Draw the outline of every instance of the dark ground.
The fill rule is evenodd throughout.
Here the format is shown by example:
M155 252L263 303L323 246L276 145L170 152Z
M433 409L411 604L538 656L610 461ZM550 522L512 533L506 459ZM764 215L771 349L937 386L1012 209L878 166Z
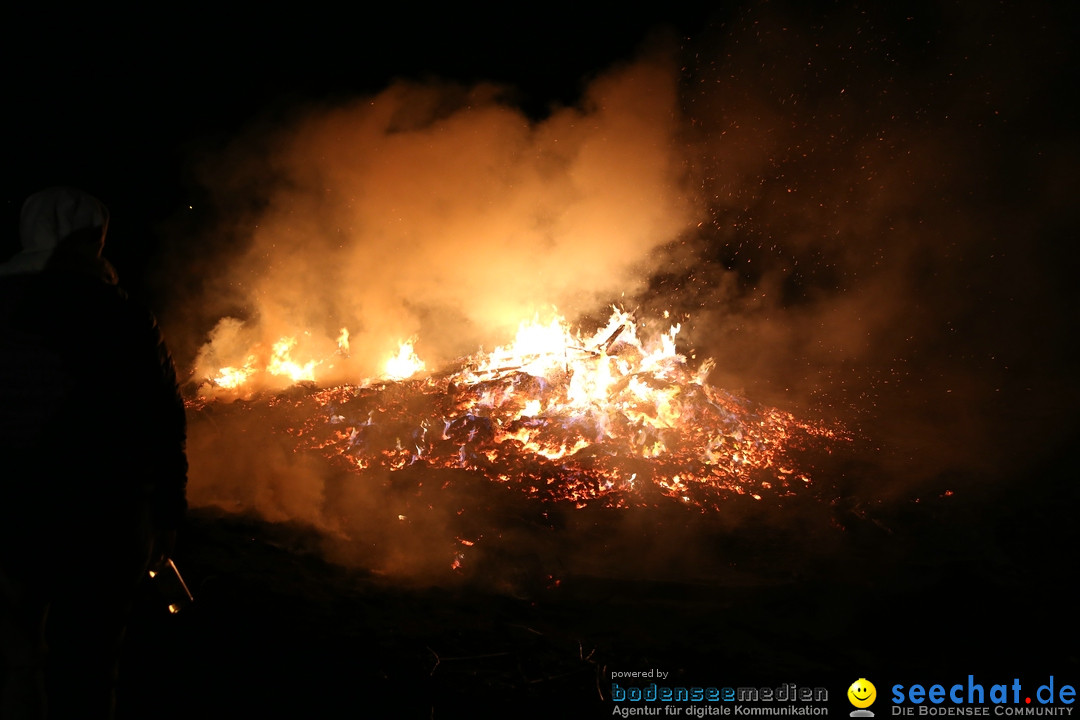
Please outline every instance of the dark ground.
M850 712L843 692L857 677L874 681L882 698L894 682L958 683L971 673L988 684L1019 678L1030 688L1054 674L1060 684L1078 679L1074 576L1076 485L1064 451L1013 481L947 497L877 506L870 512L829 511L834 519L818 530L783 531L780 523L750 521L733 530L709 531L707 518L657 512L641 543L663 542L664 526L684 518L701 532L699 547L718 561L686 581L634 569L634 547L594 545L594 554L612 553L609 572L571 572L530 583L525 575L546 573L539 564L514 568L514 556L490 563L480 576L418 587L324 561L314 532L201 508L191 512L176 559L198 599L184 614L169 616L148 586L130 628L122 677L120 718L263 717L471 717L498 716L608 717L612 671L660 668L672 673L670 682L710 686L796 684L829 688L831 715ZM596 542L614 515L586 510L576 526L563 528L559 546ZM499 582L499 573L515 576L514 583Z

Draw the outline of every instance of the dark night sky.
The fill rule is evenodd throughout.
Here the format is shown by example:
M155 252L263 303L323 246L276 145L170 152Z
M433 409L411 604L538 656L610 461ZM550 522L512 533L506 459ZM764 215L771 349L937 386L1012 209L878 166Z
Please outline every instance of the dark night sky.
M1023 126L1015 125L996 143L1054 141L1073 128L1068 89L1076 77L1067 40L1074 13L1051 3L1003 3L983 13L979 3L916 3L896 11L853 3L764 3L648 3L632 11L590 11L587 4L532 4L508 9L415 8L393 3L367 13L345 13L316 3L286 10L228 10L191 7L133 13L49 5L5 11L4 71L7 117L4 199L9 218L24 195L48 183L69 182L90 187L116 205L113 232L119 232L125 217L146 234L175 211L190 193L187 154L228 141L254 120L281 115L312 100L342 99L376 93L397 78L506 83L517 91L516 104L537 118L555 104L574 104L587 80L614 64L629 60L649 35L662 27L676 30L692 54L719 49L735 37L753 37L756 9L771 9L809 30L807 37L827 37L829 27L864 22L857 34L881 33L881 55L914 77L959 60L954 55L979 47L985 68L975 68L965 82L986 95L997 83L1039 82L1026 97L997 100L1027 106ZM838 65L860 63L824 43L821 59L834 76ZM760 57L761 83L784 83L789 78L769 74L777 59ZM965 32L969 48L952 45ZM125 246L113 252L133 251L132 261L146 259Z
M133 218L144 233L183 202L187 152L228 140L256 118L273 117L305 103L375 94L395 79L509 82L519 93L518 103L529 112L543 114L552 103L573 103L587 79L614 62L627 60L653 29L664 25L686 33L705 25L712 11L671 7L629 13L583 13L579 6L517 6L513 9L418 8L395 3L367 12L345 12L317 4L261 11L185 8L137 13L44 9L5 11L5 86L8 98L8 141L4 196L8 210L36 188L61 181L91 187L115 206L113 233Z

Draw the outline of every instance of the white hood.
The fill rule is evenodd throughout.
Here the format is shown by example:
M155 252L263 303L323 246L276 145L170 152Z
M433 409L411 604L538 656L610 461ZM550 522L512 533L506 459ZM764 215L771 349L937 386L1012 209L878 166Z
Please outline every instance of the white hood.
M0 275L39 272L43 270L59 244L73 233L91 228L100 228L103 238L107 230L109 214L107 208L96 198L76 188L68 187L53 187L31 195L23 204L20 220L20 238L22 250L0 266Z

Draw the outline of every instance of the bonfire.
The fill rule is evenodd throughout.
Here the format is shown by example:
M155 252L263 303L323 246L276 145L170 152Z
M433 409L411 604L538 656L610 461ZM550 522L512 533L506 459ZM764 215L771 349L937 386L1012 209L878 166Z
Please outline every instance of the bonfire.
M393 472L414 466L468 470L541 501L617 507L651 504L667 499L713 511L733 495L780 498L794 494L814 482L808 471L798 466L797 453L812 447L825 448L848 437L841 427L826 422L803 420L786 411L761 405L708 384L711 359L693 366L677 348L678 323L654 338L643 338L632 314L614 307L607 324L585 337L557 315L548 322L522 322L513 343L467 357L440 371L429 371L415 352L416 338L402 342L398 352L387 360L381 377L325 388L317 386L317 361L291 358L292 338L276 343L266 366L258 367L252 354L243 368L228 367L205 379L188 405L194 410L235 397L261 374L282 375L308 392L272 394L267 403L294 405L297 424L289 429L297 451L317 451L361 475L372 469ZM338 344L347 352L348 332L344 329Z

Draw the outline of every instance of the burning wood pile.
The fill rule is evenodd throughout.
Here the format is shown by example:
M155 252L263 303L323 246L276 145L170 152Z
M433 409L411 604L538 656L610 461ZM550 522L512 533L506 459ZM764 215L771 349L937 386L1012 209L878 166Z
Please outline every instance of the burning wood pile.
M521 324L514 343L459 360L453 367L429 373L408 342L387 363L382 378L322 388L314 382L314 362L297 363L288 355L289 339L279 342L271 356L275 368L293 368L297 382L288 390L256 394L251 399L265 410L275 433L286 433L293 452L319 455L358 482L450 483L463 473L437 475L436 470L456 470L512 492L525 501L568 508L640 508L677 505L710 514L735 500L779 505L809 492L815 478L802 459L808 453L826 453L848 437L840 426L802 420L785 411L757 404L707 384L711 360L694 367L676 350L677 323L655 338L643 340L632 314L615 308L606 325L587 338L571 331L563 319ZM188 404L193 413L231 411L224 400L237 397L244 383L272 370L269 363L261 370L251 354L243 369L226 368L203 383ZM470 547L476 540L458 538L458 542Z

